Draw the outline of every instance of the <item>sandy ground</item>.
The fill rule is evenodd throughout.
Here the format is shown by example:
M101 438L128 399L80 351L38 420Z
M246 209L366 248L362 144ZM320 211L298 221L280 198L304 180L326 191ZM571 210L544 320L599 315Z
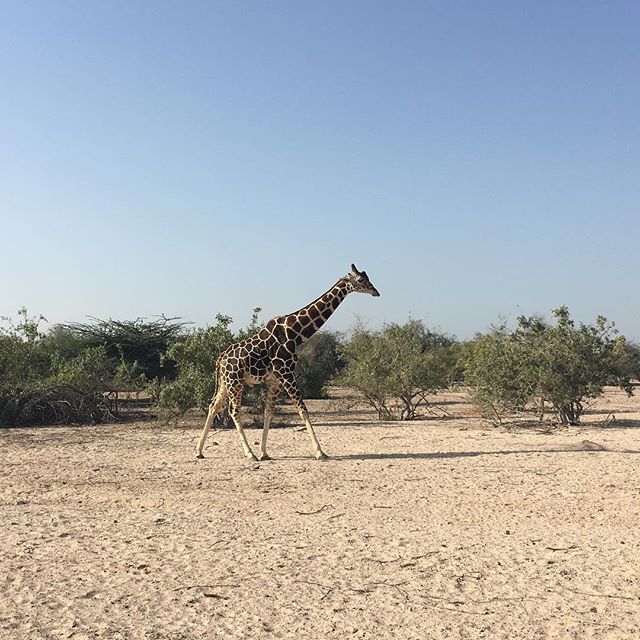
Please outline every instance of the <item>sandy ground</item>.
M462 393L446 395L442 406L447 416L408 423L378 423L368 411L347 410L338 401L309 402L321 444L332 459L324 463L309 459L307 434L292 428L275 428L269 435L271 462L253 463L243 460L236 434L228 429L210 436L205 460L195 461L194 451L203 419L194 415L175 425L141 422L115 426L8 429L0 431L0 506L2 541L0 549L0 639L101 639L294 638L449 639L640 638L640 400L611 390L591 410L585 426L545 434L533 429L512 431L490 426L475 418ZM605 428L596 425L613 410L617 421ZM250 442L257 443L260 431L250 430Z

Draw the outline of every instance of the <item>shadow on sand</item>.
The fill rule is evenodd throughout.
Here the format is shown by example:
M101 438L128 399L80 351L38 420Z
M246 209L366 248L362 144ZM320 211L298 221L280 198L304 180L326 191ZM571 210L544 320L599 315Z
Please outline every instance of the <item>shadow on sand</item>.
M448 452L414 453L392 453L370 454L350 454L342 456L330 456L335 460L377 460L448 459L485 456L502 455L511 455L541 453L581 453L585 452L592 453L605 453L640 454L640 450L633 450L591 449L587 447L573 447L550 449L503 450L493 451L470 451Z

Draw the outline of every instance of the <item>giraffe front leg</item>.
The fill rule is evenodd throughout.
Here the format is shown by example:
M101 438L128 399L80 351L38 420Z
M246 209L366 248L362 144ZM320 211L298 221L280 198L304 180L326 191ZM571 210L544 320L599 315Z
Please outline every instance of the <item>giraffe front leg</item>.
M262 434L259 459L262 461L271 459L267 453L266 447L268 434L279 389L279 385L275 384L269 385L268 393L265 405L264 418L264 424Z
M313 454L316 459L321 460L326 460L328 457L322 450L309 419L309 415L304 402L300 399L300 405L298 408L300 415L305 424L306 428L311 440Z
M312 449L312 455L319 460L326 460L327 456L322 450L309 419L309 413L299 393L295 379L291 378L283 381L283 386L285 390L298 409L299 414L305 425L306 429L311 441Z

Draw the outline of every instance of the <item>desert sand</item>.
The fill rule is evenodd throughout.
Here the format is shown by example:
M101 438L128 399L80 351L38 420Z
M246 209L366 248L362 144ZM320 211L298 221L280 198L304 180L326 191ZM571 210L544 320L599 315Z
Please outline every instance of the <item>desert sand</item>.
M611 389L589 409L584 425L545 433L542 429L493 427L475 415L463 392L445 394L432 414L413 422L378 422L371 411L334 400L308 402L320 443L331 457L326 463L310 459L308 436L297 428L288 406L290 428L273 428L269 437L270 462L244 461L235 431L221 430L210 436L203 461L193 456L204 417L196 413L174 423L145 421L114 425L5 429L0 432L0 509L3 539L0 548L0 639L117 639L284 638L453 639L640 638L640 399ZM260 431L247 432L256 453ZM600 426L612 411L616 419L606 427Z

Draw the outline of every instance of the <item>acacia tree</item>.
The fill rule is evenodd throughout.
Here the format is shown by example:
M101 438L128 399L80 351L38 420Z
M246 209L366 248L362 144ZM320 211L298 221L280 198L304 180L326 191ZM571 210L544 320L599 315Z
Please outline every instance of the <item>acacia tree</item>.
M428 404L428 396L446 387L451 376L452 359L448 355L447 350L453 342L451 338L425 328L421 320L410 320L403 325L393 324L385 325L381 331L369 331L361 327L357 328L342 352L347 364L341 377L342 383L361 392L367 401L377 412L380 419L411 419L416 417L419 407Z
M170 344L185 334L186 323L177 318L167 318L163 316L154 320L139 318L133 321L103 320L93 317L89 323L76 323L57 325L45 339L59 352L65 350L76 356L88 347L104 347L108 357L136 366L149 380L156 378L172 378L176 373L171 360L161 360Z
M465 377L474 390L473 398L482 411L500 420L508 413L522 410L531 405L539 406L541 419L548 404L562 425L578 425L584 410L585 400L601 395L605 385L615 383L630 394L632 389L628 376L621 365L620 352L624 344L624 338L618 336L614 323L599 315L594 325L575 325L566 306L562 306L552 311L556 324L550 325L538 316L519 317L516 329L510 334L503 325L486 335L478 336L472 349L468 352Z

